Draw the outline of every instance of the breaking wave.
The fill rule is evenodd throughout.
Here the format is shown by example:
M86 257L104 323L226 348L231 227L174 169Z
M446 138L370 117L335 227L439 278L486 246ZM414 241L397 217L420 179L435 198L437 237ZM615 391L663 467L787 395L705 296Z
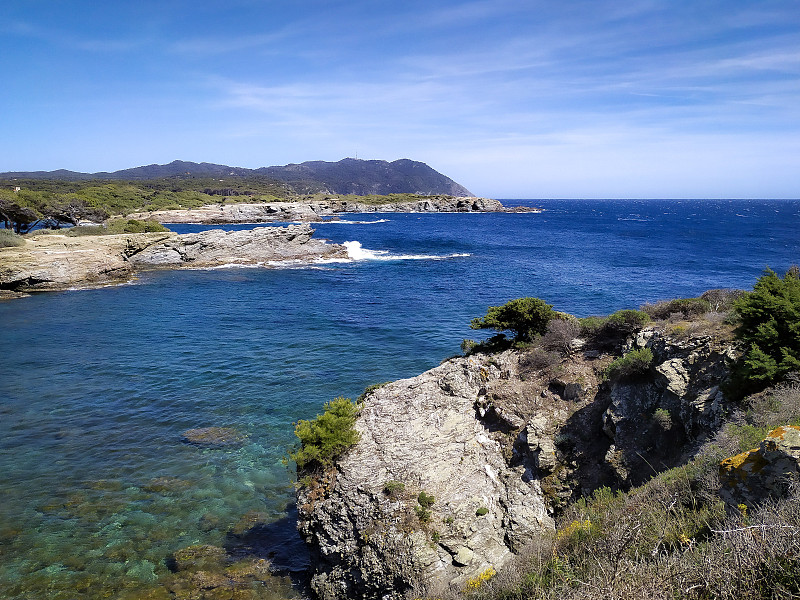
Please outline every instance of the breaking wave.
M472 256L468 253L458 253L443 255L419 254L393 254L387 251L364 249L359 241L347 241L343 243L351 260L359 261L364 260L386 261L407 260L439 260Z

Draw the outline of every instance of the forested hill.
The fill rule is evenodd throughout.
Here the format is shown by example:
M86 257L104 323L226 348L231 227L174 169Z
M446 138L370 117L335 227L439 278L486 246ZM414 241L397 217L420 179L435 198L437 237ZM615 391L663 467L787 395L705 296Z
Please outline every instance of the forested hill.
M248 178L271 179L286 183L297 193L304 194L322 192L357 195L402 193L443 194L455 196L472 196L467 189L423 163L406 159L390 162L382 160L363 160L347 158L337 162L313 161L296 164L249 169L203 162L197 163L177 160L165 165L152 164L113 172L83 173L68 170L0 173L0 179L51 180L77 181L92 180L120 180L129 181L168 178L190 179L199 178Z

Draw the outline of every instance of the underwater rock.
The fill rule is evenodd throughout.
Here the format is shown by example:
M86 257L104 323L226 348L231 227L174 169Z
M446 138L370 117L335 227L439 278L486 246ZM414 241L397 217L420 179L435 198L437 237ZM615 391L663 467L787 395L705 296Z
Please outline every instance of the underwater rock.
M227 427L206 427L190 429L182 433L182 440L187 443L206 448L214 448L237 447L242 446L248 437L235 429Z
M152 479L142 487L142 489L149 492L164 493L172 493L184 491L193 485L188 481L179 478L166 476L160 476Z
M227 554L223 548L211 545L192 545L177 551L173 554L169 565L172 571L177 572L206 569L217 569L222 568Z

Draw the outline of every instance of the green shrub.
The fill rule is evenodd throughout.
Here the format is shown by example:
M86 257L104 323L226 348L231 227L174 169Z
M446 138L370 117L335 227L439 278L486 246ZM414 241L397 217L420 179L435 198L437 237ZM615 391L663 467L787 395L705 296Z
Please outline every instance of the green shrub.
M152 220L120 219L115 219L110 221L107 225L108 232L111 234L134 233L165 232L170 231L159 222Z
M368 396L378 389L386 385L391 382L381 382L383 383L378 383L370 385L365 388L364 392L356 398L356 403L359 404L363 403Z
M642 349L632 350L623 356L613 361L605 370L605 375L609 380L633 378L645 374L649 369L653 361L653 356L652 351L647 347Z
M73 237L104 235L108 234L110 232L103 226L76 226L66 230L66 235Z
M711 310L711 304L708 300L701 298L684 298L658 302L654 304L646 304L641 307L642 312L645 312L651 319L665 320L670 318L674 315L678 315L684 319L690 319L705 314Z
M425 508L429 508L431 506L435 503L435 497L431 495L428 495L424 490L419 493L418 497L418 501L419 505Z
M403 482L395 480L391 480L384 483L383 490L384 494L393 498L405 490L405 485Z
M800 369L800 279L796 269L791 269L782 279L769 269L756 283L752 292L746 294L733 304L740 321L736 334L744 346L744 355L736 367L735 376L745 390L765 387L779 380L789 372Z
M355 423L358 413L357 405L347 398L339 397L325 404L323 413L311 420L300 420L295 427L295 433L301 444L300 450L290 453L290 457L297 463L298 470L306 470L318 467L326 467L331 465L336 458L358 442L360 435L354 428Z
M654 412L653 417L653 421L663 430L667 430L671 429L672 425L672 419L669 410L662 408L657 408Z
M0 247L16 247L25 245L25 239L21 236L15 233L11 229L0 228Z
M493 329L499 331L511 331L514 335L514 341L518 343L526 343L545 333L548 323L556 314L552 309L552 305L547 304L539 298L526 297L512 300L501 306L489 306L485 317L473 319L470 324L471 329Z
M484 516L489 513L489 512L488 508L484 507L479 507L476 511L476 516Z
M607 318L604 327L607 332L616 335L627 335L639 330L646 325L650 321L650 317L643 311L628 309L623 309L612 314Z

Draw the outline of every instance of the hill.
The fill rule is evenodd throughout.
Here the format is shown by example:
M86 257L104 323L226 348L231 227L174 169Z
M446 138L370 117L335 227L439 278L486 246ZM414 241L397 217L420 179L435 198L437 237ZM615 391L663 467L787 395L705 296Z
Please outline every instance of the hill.
M262 181L266 179L289 185L295 193L302 194L314 193L355 194L359 195L401 193L444 194L455 196L472 196L468 190L424 163L405 159L390 162L382 160L363 160L347 158L337 162L311 161L302 163L251 169L203 162L199 163L177 160L165 165L152 164L111 172L83 173L65 170L0 173L0 179L49 180L69 181L112 180L133 181L171 178L184 180L189 179L219 178L249 180L254 178Z

